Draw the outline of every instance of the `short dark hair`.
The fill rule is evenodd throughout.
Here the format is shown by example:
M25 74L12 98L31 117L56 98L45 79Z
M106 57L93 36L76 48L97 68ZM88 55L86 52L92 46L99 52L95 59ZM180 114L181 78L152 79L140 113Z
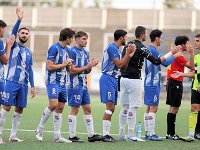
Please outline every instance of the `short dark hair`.
M125 30L119 29L115 31L114 34L114 41L119 40L119 38L125 36L127 33Z
M86 32L82 31L78 31L75 35L75 39L77 38L84 37L82 36L88 37L88 34Z
M154 42L156 38L156 37L160 38L162 34L162 31L158 29L154 29L156 30L152 30L150 34L151 43L152 42Z
M68 38L72 38L75 34L75 31L70 28L65 28L61 30L60 33L59 37L59 41L64 41Z
M194 37L196 38L200 38L200 34L198 34Z
M18 30L18 34L22 29L29 31L27 32L30 32L28 28L26 27L22 27Z
M135 36L136 38L140 38L141 34L145 34L145 32L147 29L145 27L141 26L137 26L135 30Z
M0 20L0 27L4 27L3 28L7 26L7 24L2 20Z
M175 39L174 45L175 43L176 47L177 45L181 45L184 44L184 46L187 42L188 40L189 42L189 38L187 36L183 35L179 36L178 35Z

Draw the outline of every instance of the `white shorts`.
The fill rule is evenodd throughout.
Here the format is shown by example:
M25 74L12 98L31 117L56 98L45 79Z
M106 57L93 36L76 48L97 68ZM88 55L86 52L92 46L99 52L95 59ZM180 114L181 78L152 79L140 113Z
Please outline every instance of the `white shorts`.
M120 105L122 106L126 104L127 105L129 105L129 107L141 107L142 105L142 80L140 79L130 79L121 77L120 82Z

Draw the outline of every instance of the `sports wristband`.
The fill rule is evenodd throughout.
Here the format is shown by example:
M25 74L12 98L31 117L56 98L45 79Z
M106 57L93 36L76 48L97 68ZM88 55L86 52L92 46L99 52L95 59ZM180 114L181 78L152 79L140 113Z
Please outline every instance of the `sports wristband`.
M171 51L169 52L163 56L166 60L170 57L172 56L172 52Z

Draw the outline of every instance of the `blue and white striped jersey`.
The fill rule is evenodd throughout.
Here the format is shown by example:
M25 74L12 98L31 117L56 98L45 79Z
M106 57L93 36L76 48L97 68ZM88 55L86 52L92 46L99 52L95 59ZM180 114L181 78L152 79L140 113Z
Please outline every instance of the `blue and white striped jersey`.
M32 87L34 86L33 78L32 63L32 54L31 50L27 47L25 46L21 46L19 43L15 42L12 48L10 55L8 66L8 71L6 80L11 81L24 85L28 85L29 80Z
M28 85L28 82L30 82L31 87L34 87L34 76L32 68L32 54L31 50L27 47L26 46L22 46L17 42L15 41L11 49L9 61L8 66L8 70L6 80L11 81L24 85ZM12 33L13 34L16 36L21 22L21 20L17 20L17 21L13 28Z
M55 42L49 49L47 55L47 60L49 60L55 63L56 64L61 64L65 62L69 57L68 51L69 53L69 49L66 45L66 47L62 47L59 42ZM65 66L64 68L52 71L48 71L46 67L46 85L51 84L58 84L62 86L66 85L66 77L67 71Z
M79 68L87 65L90 59L89 51L87 51L87 50L83 48L82 50L79 49L75 46L73 46L70 50L70 58L74 60L73 61L72 64L78 67L79 67ZM79 74L70 74L70 79L69 83L68 88L79 89L86 89L87 87L87 72L85 71Z
M145 86L160 86L161 70L161 66L159 65L157 66L150 62L149 60L145 59L145 81L144 79L145 83ZM150 45L148 49L149 49L149 50L152 54L154 57L159 58L160 56L160 55L157 49L154 47Z
M122 55L121 57L121 52L119 48L116 46L114 42L110 44L109 44L104 51L103 59L102 61L102 65L101 70L102 68L102 73L109 75L115 78L118 78L119 70L118 68L112 60L116 58L121 59Z
M166 67L171 64L174 60L175 59L174 56L171 56L171 57L163 62L159 65L155 65L151 62L149 60L145 59L145 74L144 85L147 86L160 86L161 74L161 66L162 65ZM149 50L155 58L159 58L161 57L158 51L154 46L150 45L148 49L149 49Z
M0 82L4 82L5 81L4 76L4 66L0 60ZM0 56L4 55L5 53L4 44L2 40L0 38Z

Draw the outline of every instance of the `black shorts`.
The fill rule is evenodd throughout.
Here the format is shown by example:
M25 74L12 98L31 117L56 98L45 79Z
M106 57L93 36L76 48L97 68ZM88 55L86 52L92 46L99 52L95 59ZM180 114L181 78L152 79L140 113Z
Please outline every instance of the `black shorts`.
M181 81L178 81L170 79L169 81L168 79L167 86L167 97L166 104L167 104L174 107L180 107L182 98L183 90L183 86Z
M118 90L120 93L120 82L121 76L118 76Z
M198 91L194 90L192 90L191 95L191 104L200 104L200 93Z

